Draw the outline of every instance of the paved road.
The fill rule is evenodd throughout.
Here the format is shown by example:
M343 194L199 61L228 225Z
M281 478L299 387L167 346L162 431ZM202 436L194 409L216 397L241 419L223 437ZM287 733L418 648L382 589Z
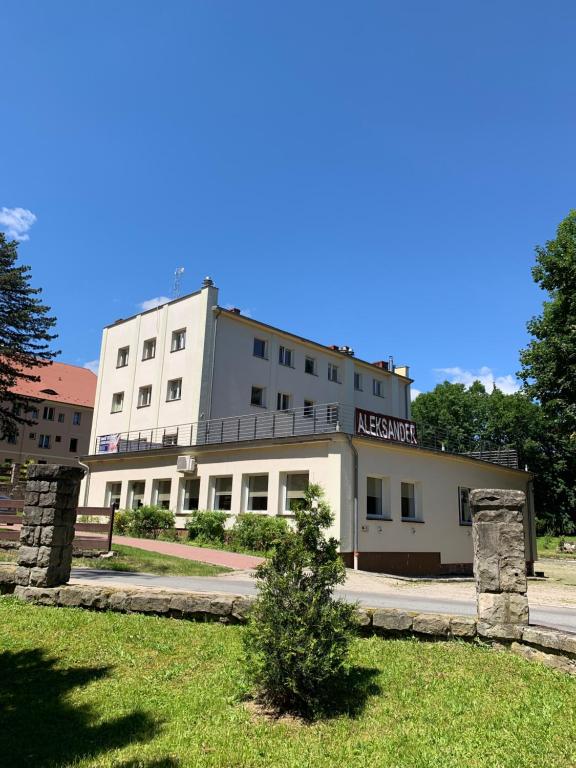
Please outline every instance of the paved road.
M72 569L72 579L86 582L106 584L144 586L162 589L174 589L198 592L216 592L238 594L256 594L255 581L248 575L239 575L235 577L179 577L77 568ZM373 607L400 608L405 610L462 615L474 615L476 610L474 600L469 600L438 598L410 595L405 592L397 594L363 591L337 590L337 594L350 601L357 601L362 605ZM531 606L530 615L531 623L558 628L567 631L576 632L576 611L572 608L549 605Z

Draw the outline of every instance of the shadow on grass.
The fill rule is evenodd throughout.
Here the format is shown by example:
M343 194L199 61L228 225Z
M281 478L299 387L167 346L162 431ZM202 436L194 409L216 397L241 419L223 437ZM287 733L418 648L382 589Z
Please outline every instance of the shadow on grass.
M345 674L341 675L335 684L329 690L326 697L319 704L316 714L316 718L327 719L344 715L354 718L359 717L364 711L369 698L381 694L381 688L375 679L379 674L379 669L357 666L353 666Z
M49 657L39 648L25 651L0 653L0 754L6 765L15 768L34 766L65 766L80 758L94 757L112 749L120 748L136 741L142 742L152 739L158 731L159 723L143 712L135 711L128 715L104 722L94 723L96 715L90 706L69 703L66 697L74 690L106 677L109 673L108 667L57 668L58 659ZM173 762L160 761L149 764L158 768L177 765Z

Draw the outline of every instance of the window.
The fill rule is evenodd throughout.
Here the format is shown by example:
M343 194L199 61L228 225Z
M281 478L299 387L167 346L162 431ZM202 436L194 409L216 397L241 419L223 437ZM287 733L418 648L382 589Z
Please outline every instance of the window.
M72 423L77 426L81 424L81 416L82 416L81 412L74 412L73 414L73 418Z
M252 386L251 393L251 399L250 404L254 406L265 407L264 392L265 392L264 388Z
M138 400L138 408L150 406L151 402L151 396L152 388L149 384L148 386L139 387Z
M122 411L123 407L124 396L124 392L113 393L111 412L113 413L117 413Z
M248 478L248 495L246 511L266 511L268 507L268 475L255 475Z
M282 411L289 410L291 402L291 396L288 394L279 392L277 395L277 410Z
M54 419L54 414L55 412L53 407L45 406L43 410L43 419L53 421Z
M176 432L164 433L162 437L162 443L163 447L166 447L178 445L178 429Z
M48 435L40 434L38 443L38 447L45 449L50 449L51 439L50 435Z
M326 408L326 419L327 423L333 424L337 423L338 419L338 405L327 405Z
M129 355L129 347L123 347L118 350L117 359L117 368L125 367L128 365Z
M38 420L39 414L39 412L37 408L33 407L28 409L28 411L31 420Z
M60 423L64 423L65 419L65 415L64 413L60 413L59 415L58 413L58 422Z
M303 413L304 417L310 418L313 417L314 413L314 401L305 399L304 402L304 408Z
M293 366L293 350L280 345L279 350L279 363L284 366L291 367Z
M263 359L267 359L267 343L265 340L254 338L253 349L253 356L258 357Z
M155 484L154 504L163 509L170 509L171 479L164 479L162 480L157 480Z
M380 397L383 397L383 394L382 381L377 379L373 379L373 395Z
M18 433L14 434L12 434L7 437L6 436L6 441L10 444L16 444L17 440Z
M328 380L334 382L339 383L339 368L336 364L328 363Z
M185 348L186 334L186 329L180 329L173 332L171 342L171 351L173 352L182 350Z
M382 517L382 480L379 478L367 477L367 494L366 509L368 517Z
M120 502L122 483L120 482L110 482L106 484L105 497L105 506L109 507L114 506L115 509L119 508Z
M312 357L306 356L305 361L305 371L307 374L316 375L316 360Z
M407 482L401 482L401 515L402 519L411 520L416 520L415 492L415 484Z
M56 436L55 438L55 442L58 443L62 442L61 441L61 436Z
M228 476L224 477L219 477L215 479L214 490L214 510L231 511L232 492L232 476Z
M29 432L29 439L34 440L36 439L36 434L35 432L31 432L30 434Z
M182 511L191 511L199 509L199 502L200 478L196 478L192 479L184 480Z
M293 511L305 500L305 492L309 483L309 473L290 474L286 474L286 486L285 511Z
M470 489L466 487L459 487L459 520L461 525L472 525L472 516L469 498Z
M181 400L182 378L168 381L167 394L167 401Z
M151 359L155 357L156 347L156 338L152 338L144 341L143 346L143 351L142 360L147 360Z
M143 506L143 502L145 489L145 481L130 481L128 488L128 506L132 509L137 509Z
M69 451L75 453L77 452L78 448L78 439L76 438L70 438Z
M363 390L362 383L362 374L355 372L354 375L354 389L357 391L361 391Z

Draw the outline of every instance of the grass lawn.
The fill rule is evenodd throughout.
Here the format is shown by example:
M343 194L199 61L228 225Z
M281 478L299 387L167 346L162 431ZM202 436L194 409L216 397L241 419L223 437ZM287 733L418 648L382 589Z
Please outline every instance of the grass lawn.
M572 536L558 537L548 536L537 537L537 545L538 557L541 558L549 557L561 559L576 559L576 553L562 553L558 552L558 545L561 538L570 543L576 543L576 537Z
M224 567L206 564L199 562L142 550L132 547L113 544L113 551L117 554L112 558L73 558L73 567L81 567L94 568L106 570L142 572L162 575L185 576L211 576L230 571L230 569ZM17 561L17 550L0 550L0 561Z
M504 653L465 643L428 643L409 640L356 639L353 646L354 674L350 676L347 701L336 702L333 718L310 725L293 722L271 722L255 716L244 706L241 658L242 627L67 609L44 608L22 604L12 597L0 598L0 753L11 768L38 766L145 768L333 768L340 765L361 768L548 768L576 764L576 680Z

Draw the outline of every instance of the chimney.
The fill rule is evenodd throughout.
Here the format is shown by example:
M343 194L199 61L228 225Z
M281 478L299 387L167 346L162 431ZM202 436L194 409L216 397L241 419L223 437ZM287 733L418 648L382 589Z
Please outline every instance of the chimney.
M214 282L211 277L207 276L203 279L202 287L205 288L214 286Z
M240 315L241 313L241 309L236 307L232 307L229 311L237 315Z
M372 363L374 366L386 371L389 371L389 362L387 361L381 361L383 360Z

